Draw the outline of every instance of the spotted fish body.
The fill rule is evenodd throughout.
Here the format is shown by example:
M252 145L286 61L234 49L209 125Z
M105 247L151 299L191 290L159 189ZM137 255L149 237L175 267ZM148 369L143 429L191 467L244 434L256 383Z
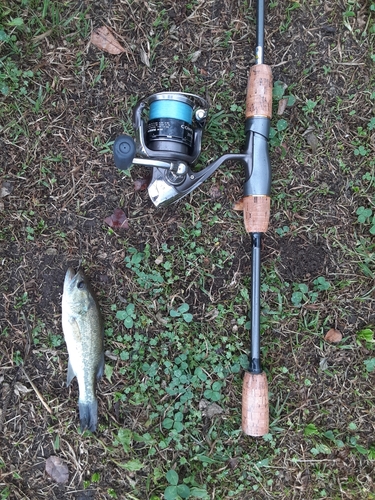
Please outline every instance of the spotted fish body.
M82 433L86 428L95 433L98 419L97 412L98 407L95 389L95 380L102 377L104 371L103 322L98 304L89 282L81 271L75 273L70 267L65 276L62 303L62 325L69 356L67 379L67 386L69 386L72 379L77 376L79 391L79 402L80 425Z

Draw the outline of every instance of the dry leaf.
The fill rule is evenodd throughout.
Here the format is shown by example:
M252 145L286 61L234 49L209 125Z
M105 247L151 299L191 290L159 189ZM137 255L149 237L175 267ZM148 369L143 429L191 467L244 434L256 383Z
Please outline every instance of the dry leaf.
M211 198L214 199L218 199L218 198L222 197L223 193L220 189L220 188L217 184L213 184L210 189L209 192Z
M232 210L239 211L243 211L243 198L239 200L234 203L232 208L234 209Z
M46 460L45 469L46 473L56 482L60 484L63 484L67 482L69 478L69 471L67 466L62 459L56 456L51 456Z
M340 331L333 328L332 328L326 333L325 337L324 337L327 342L336 343L340 342L342 339L342 334Z
M192 63L196 62L200 56L202 52L203 51L199 50L195 52L194 52L191 57L191 59L190 59Z
M199 409L202 413L203 415L209 417L207 418L211 418L217 415L224 413L224 410L217 404L213 402L213 403L210 402L204 399L201 399L199 403Z
M162 263L164 259L163 255L158 256L155 260L155 264L159 265L160 264Z
M280 115L282 115L284 112L287 106L288 102L288 98L283 98L279 100L278 105L278 110L277 114Z
M305 136L307 142L311 148L312 151L315 155L318 145L319 147L319 142L316 136L313 132L311 132Z
M320 359L320 361L319 366L321 370L327 370L328 368L328 363L327 358L324 357Z
M45 32L39 35L37 35L32 38L32 42L36 43L44 39L45 38L49 37L53 31L54 30L50 29Z
M145 178L136 179L134 182L134 191L142 191L147 189L150 183L151 179L151 177L149 176Z
M45 253L50 256L57 255L58 251L57 249L53 247L50 247L46 249Z
M315 155L318 145L319 147L319 141L314 132L314 127L308 127L306 131L302 134L311 148L312 151Z
M238 467L239 459L237 458L230 458L228 462L229 465L231 469L237 469Z
M126 52L126 51L117 41L113 35L106 26L104 26L94 29L91 35L91 43L98 48L111 54L117 55Z
M1 183L0 192L0 198L6 197L7 196L12 193L13 189L13 183L12 183L8 181L4 181Z
M363 14L359 15L357 15L357 20L358 26L360 30L364 30L365 27L367 22L367 15Z
M122 209L118 208L116 208L111 216L108 217L104 219L104 222L112 228L116 229L125 230L129 228L128 220L125 214Z
M145 52L143 48L140 51L140 56L142 63L143 63L148 67L150 67L150 62L148 54Z
M20 396L21 394L25 394L32 391L29 389L24 385L17 381L14 387L14 391L17 396Z
M207 408L205 411L205 415L209 418L213 418L215 415L219 415L223 413L224 411L219 405L215 403L211 403Z

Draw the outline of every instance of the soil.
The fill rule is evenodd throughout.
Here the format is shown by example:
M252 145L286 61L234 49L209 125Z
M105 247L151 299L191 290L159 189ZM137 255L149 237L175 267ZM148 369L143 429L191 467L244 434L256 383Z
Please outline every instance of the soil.
M43 38L34 53L19 61L23 70L32 69L50 89L44 96L42 114L29 107L18 117L19 128L1 115L0 162L1 181L11 182L11 194L1 199L0 362L1 453L1 487L11 486L11 499L56 498L109 499L109 488L116 490L119 498L132 498L133 484L142 491L140 498L154 498L146 487L148 472L123 471L113 463L104 462L104 448L112 446L110 429L128 425L135 430L147 423L147 411L135 406L124 409L113 397L131 382L118 374L99 383L99 406L108 430L86 442L77 435L77 386L65 387L67 356L61 329L61 293L67 267L85 267L107 318L113 316L112 305L121 303L134 292L142 294L124 260L130 247L142 251L148 246L156 257L164 244L188 254L189 230L200 220L204 221L200 243L205 248L206 281L201 284L199 266L175 288L176 297L182 290L194 316L204 322L211 307L234 300L240 282L249 283L251 244L232 205L242 196L243 173L240 166L223 167L191 195L169 208L155 209L145 191L135 191L133 182L147 175L147 169L133 167L127 176L116 170L108 143L124 132L132 134L131 114L138 98L166 89L194 92L210 100L213 113L235 104L243 109L249 67L254 63L255 24L253 8L228 0L187 4L183 2L126 2L114 0L61 5L62 22L74 14L74 23ZM290 125L282 143L272 147L273 182L271 227L263 241L262 260L266 274L274 268L275 280L286 284L284 307L288 309L292 284L311 283L321 275L331 282L351 282L333 304L327 299L301 312L307 324L312 313L320 309L319 329L338 326L348 338L375 320L367 301L352 303L352 297L373 296L373 283L358 271L358 258L346 259L358 246L363 228L357 225L352 186L360 182L367 170L350 151L351 133L363 125L370 111L354 95L366 91L372 72L366 64L367 46L342 26L343 4L330 1L289 10L283 1L269 9L266 22L266 62L272 66L274 81L282 81L299 100L282 115ZM296 370L300 384L287 390L294 416L299 418L325 398L328 409L319 424L336 428L340 419L346 423L357 418L370 425L366 414L373 415L369 380L361 382L361 390L370 396L362 408L354 408L351 386L358 375L351 365L346 372L344 384L331 387L318 369L321 357L337 370L347 367L346 351L329 348L322 357L317 339L298 330L300 317L286 315L263 337L274 367ZM285 491L274 498L318 498L319 481L312 477L312 464L281 469L272 491ZM244 138L230 136L239 119L233 112L219 130L209 127L203 141L202 158L211 160L228 150L238 152ZM362 475L367 489L372 487L370 462L356 460L345 448L328 462L343 477ZM119 56L105 54L88 42L91 30L104 24L110 28L127 51ZM71 471L69 485L56 485L44 473L45 459L63 447ZM129 219L129 229L122 232L109 229L103 221L119 206ZM301 110L307 100L318 101L325 111L317 119ZM217 266L213 243L231 257L229 265ZM319 143L314 153L303 135L311 126ZM343 175L339 160L345 147L350 173ZM291 346L291 331L301 343L297 361ZM300 444L286 439L290 463ZM336 112L338 102L349 103L357 113ZM372 436L359 425L358 434L371 447ZM100 483L84 486L94 471L100 471ZM238 404L240 388L233 382L228 390ZM334 489L324 498L353 498L350 493L341 496ZM242 492L236 498L267 498L259 493L248 496ZM304 381L313 378L318 382L311 391ZM271 291L262 295L265 302L274 300ZM281 424L286 426L289 415L281 413ZM43 19L46 28L52 26L52 17ZM11 97L3 97L4 105L11 106ZM243 342L247 345L247 331L241 331ZM287 225L286 235L275 232ZM181 236L180 228L187 228L187 237ZM25 8L25 22L32 13ZM148 335L159 329L155 323ZM364 194L357 205L367 202ZM219 224L208 223L218 216ZM272 338L277 332L279 344Z

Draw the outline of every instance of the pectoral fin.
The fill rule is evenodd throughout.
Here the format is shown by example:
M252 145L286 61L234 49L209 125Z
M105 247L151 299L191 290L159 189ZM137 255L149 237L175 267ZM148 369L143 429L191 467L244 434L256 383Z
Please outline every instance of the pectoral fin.
M76 375L73 369L69 359L68 363L67 380L67 386L69 386L72 380Z
M96 375L97 380L98 380L103 377L105 365L104 356L104 352L102 352L100 361L99 362Z

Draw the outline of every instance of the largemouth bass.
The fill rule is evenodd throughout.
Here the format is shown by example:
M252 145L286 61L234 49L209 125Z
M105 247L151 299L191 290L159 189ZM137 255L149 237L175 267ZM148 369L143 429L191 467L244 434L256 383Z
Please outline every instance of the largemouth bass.
M97 411L98 405L95 390L95 379L101 378L104 372L103 321L97 301L89 282L81 271L75 272L70 267L65 276L62 301L62 325L69 356L67 379L67 387L76 376L79 388L79 410L81 433L86 429L95 432L97 425Z

